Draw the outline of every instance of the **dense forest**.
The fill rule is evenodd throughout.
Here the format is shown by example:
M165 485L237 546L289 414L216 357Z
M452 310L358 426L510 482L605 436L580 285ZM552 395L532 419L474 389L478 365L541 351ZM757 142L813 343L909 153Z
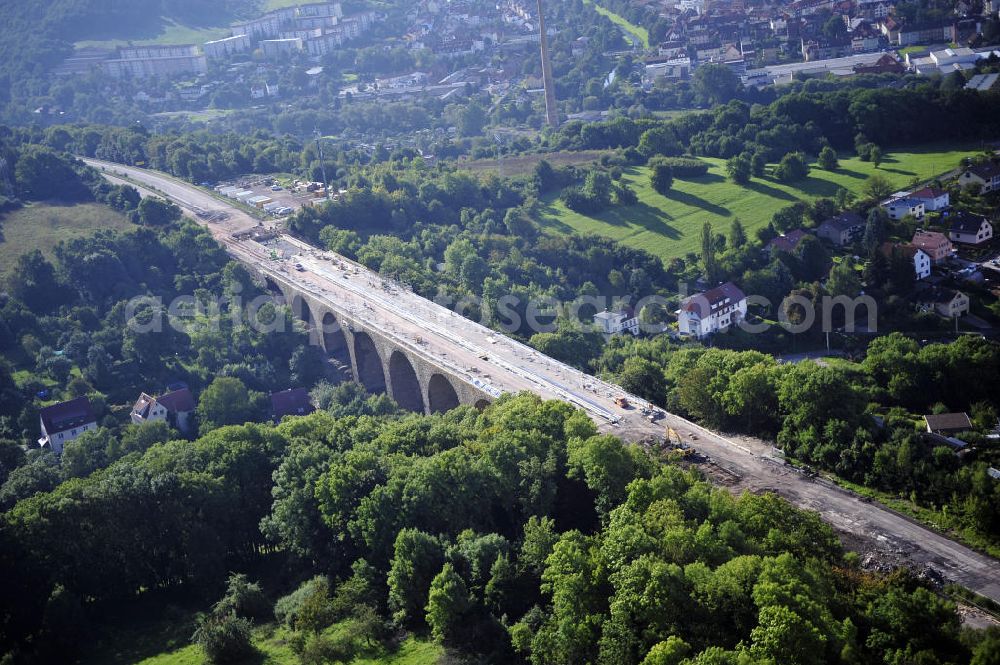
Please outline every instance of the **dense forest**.
M968 534L973 542L1000 554L1000 485L986 471L1000 462L995 446L979 445L969 454L958 455L947 444L926 438L922 414L968 411L974 422L974 430L961 435L972 444L983 444L997 425L1000 366L1000 344L975 336L963 336L953 343L923 345L896 332L871 341L863 362L822 367L812 363L780 364L771 356L757 351L736 351L698 346L678 346L662 338L651 340L613 339L595 363L606 375L630 391L724 431L738 431L776 441L789 456L832 472L845 479L901 497L933 513L933 519Z
M795 510L772 495L733 497L643 450L597 434L587 417L566 405L520 396L502 399L482 413L465 407L440 416L379 416L320 413L271 426L247 425L212 430L193 442L150 437L111 466L19 503L0 519L0 563L6 583L0 627L6 644L21 644L8 658L62 659L77 651L99 627L102 608L130 601L140 589L183 587L223 596L195 633L210 654L244 653L249 621L271 621L272 611L256 585L237 577L223 594L227 571L245 570L264 556L306 580L300 589L278 601L272 614L298 632L303 658L346 652L319 631L333 621L348 620L372 640L385 639L391 625L431 636L477 662L701 664L724 663L987 663L996 652L998 636L962 632L953 606L905 574L883 578L863 573L817 516Z

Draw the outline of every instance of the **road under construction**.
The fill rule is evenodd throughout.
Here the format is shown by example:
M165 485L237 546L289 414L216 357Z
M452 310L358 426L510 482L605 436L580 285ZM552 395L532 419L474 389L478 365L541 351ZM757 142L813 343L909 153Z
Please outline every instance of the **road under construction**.
M528 391L547 399L564 400L587 412L601 430L634 443L683 446L710 478L737 491L773 491L800 508L816 511L854 546L896 563L928 570L1000 603L1000 562L961 544L905 516L844 489L826 479L792 468L769 442L717 433L648 403L614 385L569 366L429 300L340 255L310 245L263 224L243 210L209 192L162 173L95 160L84 160L114 181L133 183L145 194L153 193L174 201L204 224L226 251L264 276L270 275L333 310L375 327L409 354L445 371L453 382L465 382L490 399L505 393Z

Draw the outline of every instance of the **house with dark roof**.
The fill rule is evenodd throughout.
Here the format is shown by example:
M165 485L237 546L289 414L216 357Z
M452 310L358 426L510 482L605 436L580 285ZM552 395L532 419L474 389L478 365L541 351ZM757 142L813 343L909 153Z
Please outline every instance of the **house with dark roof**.
M747 298L740 288L730 281L704 292L696 294L684 299L677 313L678 317L679 331L682 335L691 335L699 338L717 332L737 323L747 314Z
M959 182L963 188L972 186L979 185L983 193L986 193L1000 190L1000 165L990 162L986 162L971 167L965 170L959 177Z
M765 249L767 253L772 254L776 251L794 252L805 237L809 235L801 229L796 229L785 234L772 239L767 245Z
M924 416L927 432L945 436L971 430L972 426L969 416L964 412L959 413L930 414Z
M134 405L130 415L131 421L136 424L142 424L148 422L164 421L182 432L187 433L191 426L191 418L196 406L192 392L186 387L178 389L156 398L143 392Z
M966 244L977 245L987 242L993 238L993 228L986 217L965 212L960 212L950 217L951 225L949 229L949 239L954 242L958 242Z
M843 246L856 241L863 235L866 223L860 216L852 212L845 212L824 221L817 229L817 236L826 239L838 246Z
M316 410L311 403L308 391L304 388L294 388L270 394L271 406L271 418L276 422L280 421L284 416L293 415L307 415Z
M925 289L916 296L916 305L918 309L928 312L933 312L945 318L957 318L969 312L969 297L962 292L942 287L933 287Z
M40 429L41 435L37 442L43 448L47 447L57 453L61 453L65 444L87 431L97 430L96 418L91 403L87 397L81 397L40 409Z

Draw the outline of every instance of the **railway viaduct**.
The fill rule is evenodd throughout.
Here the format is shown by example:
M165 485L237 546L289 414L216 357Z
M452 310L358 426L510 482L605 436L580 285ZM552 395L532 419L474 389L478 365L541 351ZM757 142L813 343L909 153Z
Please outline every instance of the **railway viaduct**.
M371 393L386 393L404 409L421 413L439 413L464 404L484 408L491 400L489 395L450 368L444 366L418 345L384 332L345 308L339 308L329 299L319 297L302 289L282 275L271 272L263 273L257 269L256 274L267 286L269 293L289 306L294 317L305 325L311 343L322 348L334 363L350 370L351 377Z

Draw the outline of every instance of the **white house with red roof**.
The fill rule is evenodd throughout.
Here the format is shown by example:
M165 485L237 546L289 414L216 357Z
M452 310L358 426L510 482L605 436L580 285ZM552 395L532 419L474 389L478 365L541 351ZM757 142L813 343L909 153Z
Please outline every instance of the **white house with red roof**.
M950 206L950 196L948 191L934 187L925 187L909 194L909 198L918 200L924 203L925 210L928 212L940 211L946 209Z
M195 400L190 390L186 387L156 397L142 393L135 404L130 415L131 421L136 424L164 421L182 432L187 432L191 424L191 417L196 407Z
M739 322L747 313L747 299L742 290L730 281L704 292L696 294L684 299L678 312L679 332L683 335L691 335L699 338L719 331Z
M936 264L948 258L954 253L954 248L950 240L942 233L918 229L915 233L912 239L911 244L923 250L930 258L932 263Z

